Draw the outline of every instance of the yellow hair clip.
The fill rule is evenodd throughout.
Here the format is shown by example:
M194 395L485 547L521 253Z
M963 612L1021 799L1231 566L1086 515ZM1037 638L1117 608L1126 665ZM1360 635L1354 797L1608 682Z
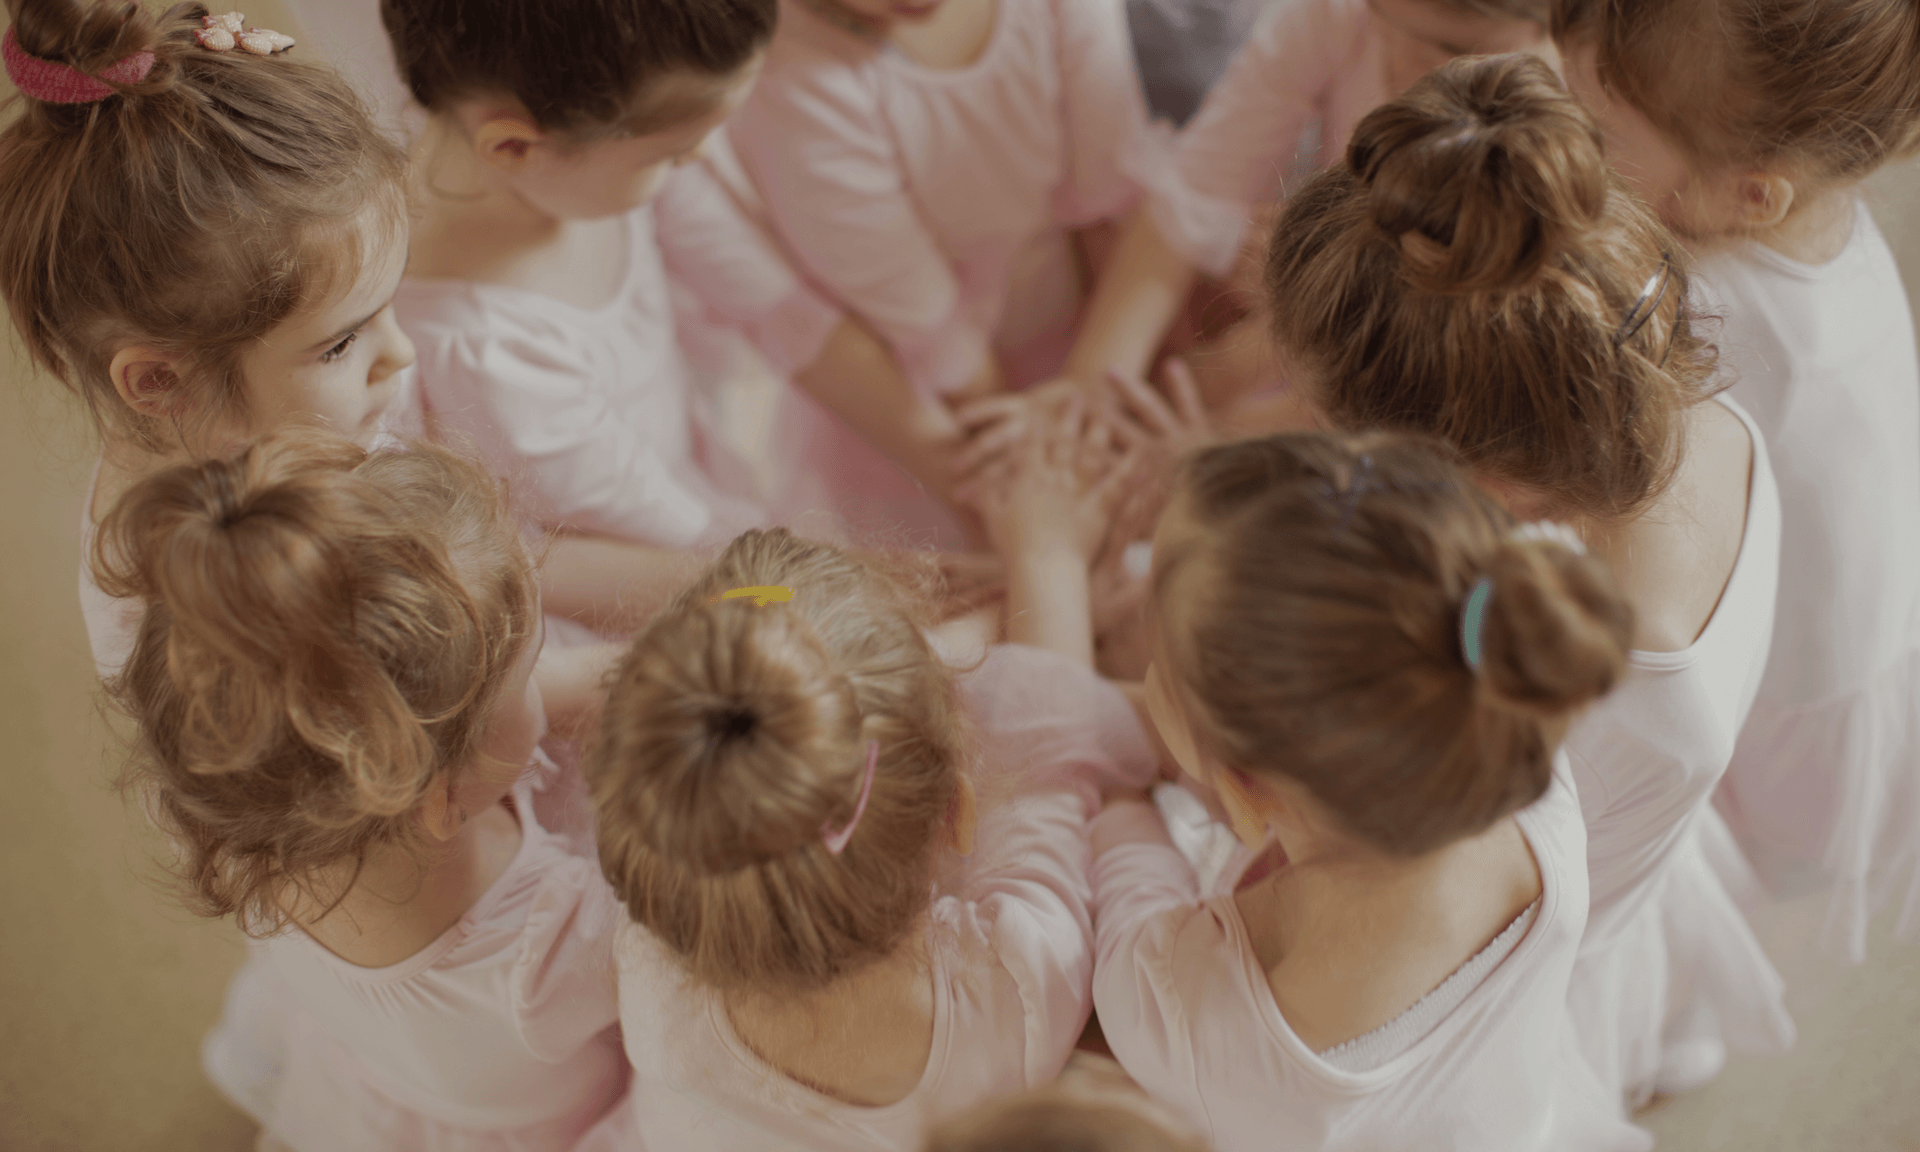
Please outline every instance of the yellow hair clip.
M773 602L791 602L794 598L794 589L786 586L751 586L731 589L710 601L711 604L726 600L751 599L755 607L764 607Z

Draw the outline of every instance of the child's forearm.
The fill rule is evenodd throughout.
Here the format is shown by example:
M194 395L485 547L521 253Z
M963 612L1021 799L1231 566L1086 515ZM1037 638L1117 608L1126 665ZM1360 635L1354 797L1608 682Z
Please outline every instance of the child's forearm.
M706 561L692 552L647 545L606 537L567 534L557 537L551 544L540 573L544 612L578 621L600 632L616 634L634 631L690 583L703 569Z
M1093 295L1083 327L1068 361L1065 375L1084 382L1104 381L1109 371L1136 378L1143 377L1195 282L1195 270L1163 237L1144 204L1133 212Z
M550 728L568 735L595 719L604 700L607 676L627 651L624 644L602 643L577 648L549 648L541 654L534 675L540 688Z
M1050 651L1092 668L1094 650L1087 562L1068 548L1044 548L1018 553L1008 561L1007 640Z
M953 484L951 461L963 442L962 430L945 405L917 394L889 348L861 324L850 318L842 320L819 356L797 374L794 380L819 402L940 497L950 501Z

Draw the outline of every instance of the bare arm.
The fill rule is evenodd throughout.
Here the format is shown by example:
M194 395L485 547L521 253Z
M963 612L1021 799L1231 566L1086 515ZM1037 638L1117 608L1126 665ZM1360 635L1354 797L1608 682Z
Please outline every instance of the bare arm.
M1196 278L1195 269L1165 240L1145 204L1133 210L1090 303L1087 317L1067 364L1065 375L1089 384L1104 380L1110 370L1131 377L1145 376L1159 347L1187 299Z
M616 634L634 631L698 575L706 562L694 552L647 545L608 537L567 534L553 540L540 574L545 611L585 624L599 632Z

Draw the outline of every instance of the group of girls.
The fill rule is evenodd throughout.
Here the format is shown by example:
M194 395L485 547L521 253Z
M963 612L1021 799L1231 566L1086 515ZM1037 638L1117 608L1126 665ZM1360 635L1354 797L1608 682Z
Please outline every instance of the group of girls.
M1826 942L1856 960L1879 906L1920 906L1920 371L1905 293L1858 185L1920 144L1920 12L1906 0L1298 0L1135 4L1133 28L1247 39L1180 132L1150 118L1121 0L380 0L380 16L415 110L409 156L337 73L235 15L77 0L9 0L4 59L22 104L0 137L0 286L27 354L87 402L103 444L85 512L80 597L100 675L139 731L129 788L170 838L184 898L252 939L203 1060L270 1149L1638 1149L1632 1109L1715 1076L1729 1047L1784 1050L1793 1028L1741 903L1830 886ZM778 395L762 459L736 452L720 403L745 373ZM1152 42L1140 54L1190 81L1217 45Z

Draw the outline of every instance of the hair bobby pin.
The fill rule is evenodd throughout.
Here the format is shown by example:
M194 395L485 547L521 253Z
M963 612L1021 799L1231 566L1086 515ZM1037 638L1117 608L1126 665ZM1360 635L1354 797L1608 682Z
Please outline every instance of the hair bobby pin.
M199 44L210 51L223 52L237 48L255 55L268 56L292 48L296 42L292 37L266 29L245 27L243 15L237 12L204 16L201 29L195 33Z
M822 842L830 854L837 857L845 850L867 807L876 770L879 748L877 741L870 741L859 794L854 811L844 826L834 829L830 822L822 824L821 830Z
M1660 307L1670 287L1674 271L1674 265L1670 254L1663 252L1661 269L1650 277L1640 296L1629 310L1613 341L1615 348L1622 347L1643 329Z
M1483 661L1483 631L1487 607L1493 591L1493 584L1490 577L1482 577L1473 584L1463 603L1460 622L1460 640L1463 657L1470 670L1478 675Z
M9 26L0 38L0 50L6 74L21 93L43 103L72 105L94 103L115 95L118 89L112 86L137 84L148 76L155 62L155 53L149 50L130 54L97 74L89 74L64 64L29 55L18 43L13 27Z
M750 599L755 607L764 607L773 602L791 602L795 595L794 589L786 586L747 586L730 589L716 597L711 598L708 602L715 603L731 600Z

